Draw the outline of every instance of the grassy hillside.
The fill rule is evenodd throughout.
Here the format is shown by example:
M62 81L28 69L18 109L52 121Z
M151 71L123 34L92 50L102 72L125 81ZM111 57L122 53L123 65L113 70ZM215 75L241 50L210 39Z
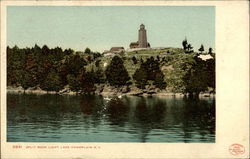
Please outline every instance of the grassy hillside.
M141 61L141 60L146 61L147 58L154 57L154 58L159 60L161 69L165 76L165 81L167 82L167 86L166 90L170 92L181 92L183 88L183 87L181 79L185 72L182 71L180 67L185 63L186 64L194 62L193 58L195 54L196 53L189 54L185 54L183 49L177 48L165 48L163 49L139 50L135 51L131 51L118 54L114 54L114 55L118 55L122 58L124 62L124 66L125 66L131 78L133 83L134 83L132 76L136 70L140 67ZM105 68L110 62L113 56L103 56L105 57L100 57L98 58L86 67L87 71L90 71L91 69L95 70L96 69L95 62L100 59L100 65L105 71ZM134 56L137 60L137 62L135 65L132 59Z

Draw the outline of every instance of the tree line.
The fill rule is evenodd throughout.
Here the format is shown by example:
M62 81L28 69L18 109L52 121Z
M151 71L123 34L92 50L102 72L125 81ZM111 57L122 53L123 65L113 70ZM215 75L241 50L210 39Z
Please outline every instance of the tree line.
M188 42L186 38L182 41L182 43L183 49L185 53L190 54L190 53L194 53L193 46L189 43ZM205 51L204 46L202 43L200 47L198 50L200 53L200 54L204 53L202 52ZM208 53L209 54L213 54L213 49L210 47L209 46Z
M36 87L46 91L54 91L58 92L68 86L73 91L81 93L91 93L95 91L98 84L107 84L115 87L128 86L133 84L140 89L145 89L147 85L153 85L157 88L164 89L169 85L165 81L165 76L161 69L161 63L160 58L149 57L144 60L135 59L135 57L131 58L132 62L140 65L138 69L136 69L131 78L124 64L124 60L119 56L114 56L109 64L106 68L101 64L102 54L95 52L93 52L88 48L82 53L69 49L64 50L60 47L50 48L45 45L42 48L37 45L31 48L19 48L15 45L13 48L7 47L7 86L20 86L25 90L29 88ZM196 94L206 90L209 87L215 88L215 58L204 61L202 60L196 55L193 62L189 64L187 63L183 63L181 68L185 73L182 79L184 88L183 93ZM86 65L94 64L96 69L86 70Z
M55 91L57 92L63 89L67 84L71 84L73 77L78 77L86 72L85 71L84 66L101 56L99 53L90 52L90 48L86 48L85 53L90 56L82 57L79 52L75 52L71 49L67 49L63 50L59 47L53 48L48 48L45 44L42 48L37 45L31 48L23 48L21 49L16 46L12 47L14 48L7 47L7 86L21 86L25 90L31 87L39 87L43 90L48 91Z

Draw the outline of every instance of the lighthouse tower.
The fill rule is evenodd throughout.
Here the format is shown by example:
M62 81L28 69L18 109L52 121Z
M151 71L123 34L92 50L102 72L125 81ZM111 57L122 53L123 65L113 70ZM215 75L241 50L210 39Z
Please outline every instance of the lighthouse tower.
M145 26L142 24L141 23L138 36L138 40L139 46L137 47L142 48L147 48L148 46L147 38Z
M147 41L147 38L145 26L142 24L141 23L140 28L138 32L138 41L136 42L131 42L129 46L130 46L130 49L139 48L146 48L150 47L150 45Z

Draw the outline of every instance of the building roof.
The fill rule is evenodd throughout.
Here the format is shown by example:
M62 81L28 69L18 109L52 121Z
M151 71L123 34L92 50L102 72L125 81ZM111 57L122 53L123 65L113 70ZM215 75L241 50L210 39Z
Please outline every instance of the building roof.
M130 46L133 45L139 45L139 42L132 42L131 41Z
M131 47L129 48L137 48L139 46L139 42L131 42L129 46Z
M109 50L111 51L109 52L118 51L124 50L124 47L113 47Z
M131 42L130 45L133 45L131 44L135 45L136 44L140 44L137 42Z

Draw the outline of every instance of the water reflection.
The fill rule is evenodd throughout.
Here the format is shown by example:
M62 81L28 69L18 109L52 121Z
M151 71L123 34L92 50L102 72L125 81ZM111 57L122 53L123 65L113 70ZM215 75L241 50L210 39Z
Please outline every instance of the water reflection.
M185 98L136 97L106 97L89 95L85 96L53 95L17 94L7 94L7 140L10 142L16 142L20 141L25 142L116 142L215 142L215 99L192 100Z
M128 117L130 106L125 104L122 100L116 97L114 97L108 102L107 107L107 112L108 119L111 123L111 124L115 125L124 126L125 122L128 121Z

